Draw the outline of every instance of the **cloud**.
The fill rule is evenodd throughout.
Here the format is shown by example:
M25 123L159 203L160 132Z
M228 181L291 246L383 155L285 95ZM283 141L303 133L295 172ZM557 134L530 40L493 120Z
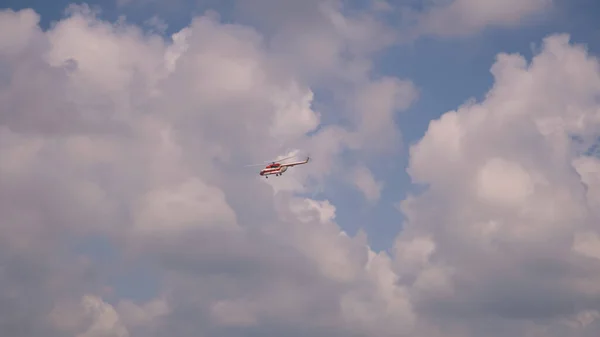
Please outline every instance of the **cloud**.
M391 336L394 330L378 327L390 319L399 326L410 325L415 317L402 289L395 286L390 262L385 256L373 256L364 236L348 237L333 220L336 207L325 201L298 198L285 189L278 193L242 164L285 153L293 146L311 154L315 166L296 168L288 175L299 183L290 190L305 190L310 179L323 179L333 171L342 149L368 147L370 139L352 139L364 129L359 118L353 128L320 125L322 113L314 111L311 82L297 72L299 68L282 68L278 65L294 63L269 47L264 35L247 26L222 23L211 14L196 18L170 41L131 25L101 21L87 6L72 6L68 15L46 32L38 27L39 16L31 10L2 12L2 21L13 33L0 36L0 66L2 71L0 130L3 251L7 268L0 279L0 291L12 313L0 322L0 328L14 336L159 336L165 333L182 336L202 334L239 334L238 326L253 328L253 333L274 334L291 329L311 335L369 334L376 330ZM117 281L129 267L148 263L155 271L159 290L141 301L105 290L119 286ZM412 96L410 82L386 78L386 92L379 98L387 103L375 110L390 121L393 109L407 107L401 95ZM97 255L81 252L79 247L97 239L107 240L115 257L106 266ZM379 82L365 70L360 77L345 81L345 93L358 92ZM367 319L356 315L383 306L393 308ZM396 132L389 124L379 122L369 132L385 126L381 133ZM369 100L363 100L362 108L368 111ZM301 65L313 69L316 64Z
M571 139L575 134L586 145L598 138L600 73L598 61L560 34L546 39L543 50L529 63L519 55L500 54L492 68L496 83L482 103L468 103L432 122L423 139L411 148L409 171L415 182L428 185L425 194L412 196L401 204L407 221L391 255L370 249L364 232L350 237L337 224L335 204L328 200L316 200L293 193L310 191L312 180L326 181L335 177L337 160L345 149L359 156L381 153L400 137L393 125L393 112L404 109L417 98L417 91L409 81L374 77L367 66L371 53L388 43L387 37L377 40L379 26L369 17L355 18L332 6L308 10L324 21L299 35L301 22L272 35L238 24L224 24L211 14L196 18L170 40L148 33L135 26L103 22L85 7L74 7L70 15L45 32L37 26L39 18L32 10L1 12L0 21L12 34L0 34L0 153L0 227L2 231L0 287L0 329L14 336L291 336L479 336L491 332L497 335L586 336L597 332L598 300L597 232L599 192L598 159L587 155ZM246 163L289 153L294 148L311 153L311 165L290 170L291 187L263 179L242 167ZM330 110L316 111L312 87L318 81L356 108L342 111L351 126L322 123ZM157 288L136 299L117 280L133 266L150 265L154 275L137 279L138 283L157 282ZM98 237L109 242L115 257L108 263L77 248ZM314 48L288 58L284 51L302 50L318 31L325 26L323 44L336 43L330 51ZM380 192L365 169L361 186L374 199Z
M599 61L588 54L583 46L570 44L567 35L554 35L545 39L542 49L529 64L521 55L500 54L492 68L496 83L481 103L470 102L432 122L424 138L411 149L409 172L416 183L427 184L427 191L403 201L401 208L408 218L405 229L396 242L396 264L401 277L411 282L411 298L422 317L434 318L446 327L463 326L462 335L475 336L502 326L493 336L501 336L508 332L548 336L561 335L584 336L597 330L596 325L590 324L599 308L600 288L594 285L600 274L595 246L598 218L598 200L595 196L600 187L596 178L597 158L582 155L572 138L593 139L598 138L600 118L597 94L600 89ZM586 316L588 322L574 329L566 323ZM543 333L534 332L541 328L548 329Z
M398 8L404 18L409 20L412 24L411 29L413 36L418 37L432 35L446 38L472 35L490 27L506 28L519 26L536 17L549 11L553 5L553 0L487 0L483 1L473 0L431 0L422 2L421 9L417 10L406 7Z
M255 0L251 2L235 0L228 3L225 7L231 7L234 20L257 28L262 33L274 37L273 46L297 67L302 67L303 76L320 77L334 73L349 78L357 78L371 66L369 58L361 57L377 52L399 41L408 41L426 36L435 36L445 38L469 36L490 28L506 28L522 26L545 17L554 7L556 0L436 0L393 2L382 0L369 0L362 3L351 3L339 0L308 0L299 2L291 0ZM148 0L117 0L117 6L145 8L164 16L177 12L188 12L198 6L205 8L217 8L223 5L214 0L180 0L174 1ZM391 17L395 22L391 26L384 22ZM362 6L361 10L356 10L355 6ZM292 65L286 61L286 66Z
M365 167L361 167L355 169L349 177L353 182L357 188L361 191L366 199L370 202L375 202L379 200L381 195L381 191L383 187L383 183L374 179L373 175L370 170Z
M357 11L343 1L335 0L309 0L305 1L283 0L257 0L252 2L242 1L235 1L235 17L242 22L252 25L269 38L269 46L273 53L285 57L276 59L282 69L294 69L295 74L319 88L325 87L329 90L340 91L346 88L347 83L366 84L371 80L372 56L377 53L394 44L396 32L392 26L386 24L380 20L376 9ZM335 88L328 87L335 84Z

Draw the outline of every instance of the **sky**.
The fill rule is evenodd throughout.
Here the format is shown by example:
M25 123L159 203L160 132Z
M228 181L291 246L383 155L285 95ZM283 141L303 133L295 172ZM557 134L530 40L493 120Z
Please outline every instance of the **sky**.
M599 2L591 0L303 0L108 0L73 3L69 1L4 0L0 14L0 330L10 337L185 337L189 336L408 337L596 337L600 332L600 49ZM289 169L282 177L261 178L257 164L293 155L311 163Z

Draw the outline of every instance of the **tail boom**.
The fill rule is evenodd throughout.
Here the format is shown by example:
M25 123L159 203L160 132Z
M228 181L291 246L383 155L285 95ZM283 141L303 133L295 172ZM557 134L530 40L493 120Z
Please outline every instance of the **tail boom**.
M283 167L293 167L293 166L306 164L310 161L310 157L306 157L308 158L304 161L302 161L294 162L280 165Z

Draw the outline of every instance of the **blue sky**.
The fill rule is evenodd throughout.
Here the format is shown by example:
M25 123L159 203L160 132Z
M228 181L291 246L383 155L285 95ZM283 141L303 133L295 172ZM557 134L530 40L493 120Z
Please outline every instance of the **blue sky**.
M539 45L545 36L555 33L570 33L573 42L585 43L593 55L600 51L600 24L597 20L600 10L600 3L593 0L557 1L557 9L546 18L517 27L503 28L489 27L473 35L448 39L432 37L424 37L407 45L395 45L376 57L374 73L381 75L391 75L412 80L420 90L420 98L408 111L397 114L397 120L400 127L405 145L401 155L382 159L381 165L374 163L369 167L386 182L381 201L375 206L365 205L360 194L348 186L339 183L328 187L322 196L333 200L338 210L339 223L352 235L360 228L366 230L374 250L385 250L390 248L396 235L401 228L402 215L395 209L395 204L406 196L407 192L412 190L410 179L404 170L407 160L408 146L422 138L431 120L448 111L456 108L470 98L481 99L494 82L489 69L499 52L518 53L530 59L533 45ZM217 11L225 22L237 22L232 1L205 0L201 1L179 1L175 7L156 2L144 5L117 6L115 1L87 1L89 5L101 7L101 18L113 20L124 14L130 22L143 25L145 21L158 14L169 26L165 34L170 34L187 25L192 15L199 15L208 10ZM48 27L50 22L61 19L65 8L72 2L67 0L49 2L40 0L7 0L4 6L13 9L32 8L41 15L41 27Z

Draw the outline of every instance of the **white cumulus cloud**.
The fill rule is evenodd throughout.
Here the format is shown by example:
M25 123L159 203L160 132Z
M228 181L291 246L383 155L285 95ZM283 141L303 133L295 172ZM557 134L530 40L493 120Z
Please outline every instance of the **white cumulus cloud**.
M221 23L213 15L199 16L169 40L132 25L102 21L87 6L71 6L69 15L44 32L38 27L39 17L33 10L2 11L0 23L13 33L0 35L1 88L0 141L2 255L5 267L0 274L0 297L6 298L0 329L13 336L135 336L237 334L236 326L250 327L262 335L294 330L317 336L330 331L341 336L356 329L368 334L390 319L379 314L354 326L354 312L369 311L366 307L391 304L396 323L413 321L412 309L402 290L396 291L392 281L381 282L379 276L392 273L389 261L374 269L368 266L371 253L364 237L344 236L334 220L335 208L330 202L292 197L289 190L304 189L309 178L324 179L336 167L336 158L344 148L360 149L369 146L370 139L357 137L365 121L354 119L355 129L320 125L321 112L315 111L310 79L298 72L300 68L317 69L319 63L296 63L280 53L283 49L269 48L265 36L248 26ZM294 147L310 154L316 165L291 169L288 176L297 182L296 187L273 194L278 187L265 184L255 172L242 167L248 161L284 154ZM333 7L318 9L324 22L336 21L330 32L342 50L347 42L355 46L354 54L368 53L373 37L369 21L347 20ZM404 108L413 101L411 82L394 79L390 89L378 96L386 104L377 110L388 122L367 127L373 135L398 132L390 123L392 110ZM119 286L119 275L135 264L150 265L157 273L152 280L136 279L141 284L157 282L159 287L141 300L108 290ZM336 70L325 76L345 83L346 94L359 92L377 82L365 67L357 77L347 78ZM99 239L107 240L118 257L106 266L83 247ZM360 38L343 32L348 29L365 33ZM338 55L328 61L345 68ZM380 298L386 293L394 293L394 299ZM368 109L368 99L361 108Z
M406 228L396 242L396 268L415 288L411 290L412 303L420 309L421 316L441 325L442 329L459 327L459 336L503 336L507 334L542 336L590 336L598 331L594 313L598 310L600 266L597 262L598 200L594 195L600 186L595 178L597 158L584 155L572 138L595 139L600 135L600 107L597 96L600 91L599 61L588 54L583 46L570 44L567 35L554 35L545 39L542 50L529 63L520 55L500 54L492 68L496 83L482 102L467 104L431 123L425 137L412 148L409 170L414 180L429 186L423 194L413 196L402 202L401 208L407 216ZM576 325L569 323L583 318L586 324Z
M416 27L418 34L435 35L443 37L463 36L476 33L488 27L513 27L523 25L537 15L542 14L552 9L554 0L447 0L430 0L426 10L416 15L417 20Z

